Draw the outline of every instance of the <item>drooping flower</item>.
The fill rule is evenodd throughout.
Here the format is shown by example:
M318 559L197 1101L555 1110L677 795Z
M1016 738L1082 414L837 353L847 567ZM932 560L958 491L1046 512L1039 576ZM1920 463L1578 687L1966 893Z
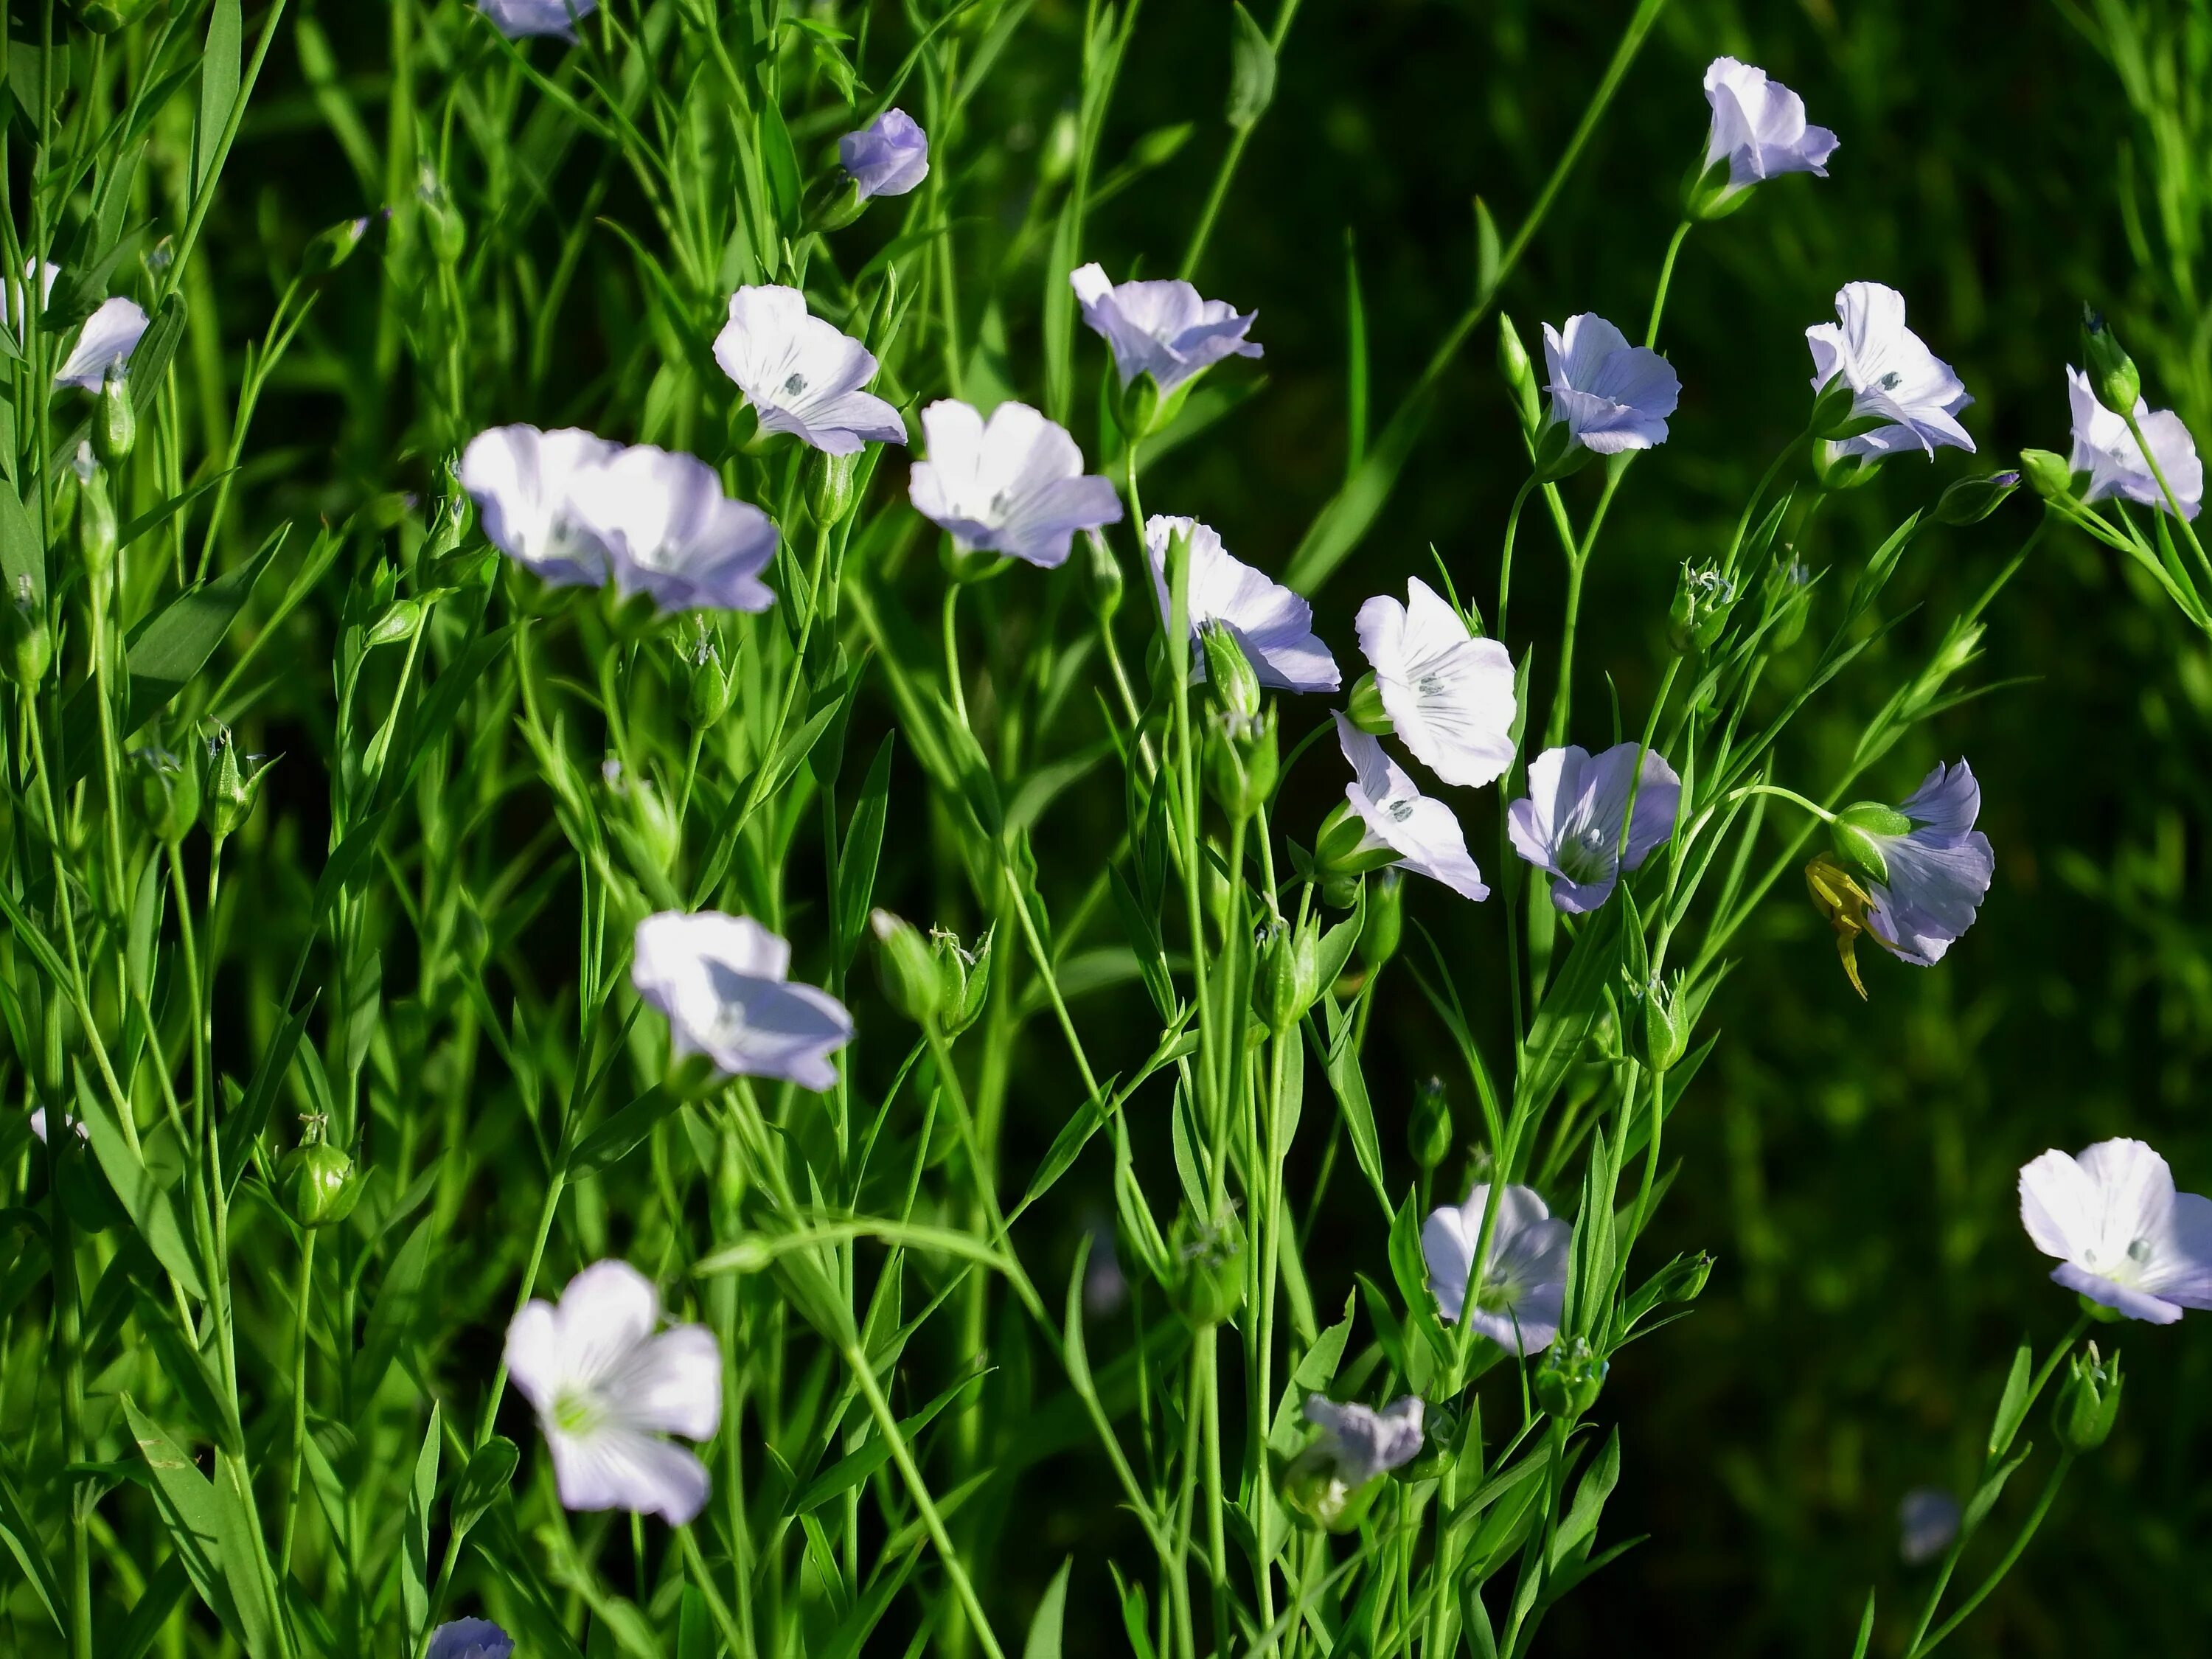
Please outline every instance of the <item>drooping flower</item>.
M1556 908L1574 915L1595 910L1609 897L1623 868L1633 870L1673 833L1680 802L1680 780L1670 765L1656 752L1645 752L1638 780L1638 744L1629 741L1593 756L1578 746L1547 750L1528 769L1528 795L1510 804L1506 827L1516 850L1525 860L1555 877L1550 893ZM1624 859L1621 835L1633 792L1634 804Z
M837 1073L830 1056L849 1042L854 1030L850 1015L837 1000L813 986L787 983L789 945L751 919L709 911L693 914L669 911L650 915L637 925L631 979L640 996L668 1018L675 1055L702 1054L723 1075L764 1076L787 1080L820 1092L835 1087Z
M1630 344L1619 328L1591 313L1570 317L1563 330L1543 325L1551 421L1565 428L1570 441L1598 455L1649 448L1668 439L1668 419L1679 403L1680 383L1674 368L1654 350Z
M575 26L595 11L599 0L478 0L479 8L501 32L510 40L548 35L574 41Z
M1376 688L1395 733L1412 752L1448 784L1481 787L1502 775L1514 757L1515 672L1510 655L1498 641L1474 635L1456 610L1419 578L1410 579L1406 605L1380 594L1364 602L1355 621L1361 649L1375 672Z
M1987 837L1973 828L1981 802L1978 784L1963 759L1954 764L1938 763L1909 799L1894 810L1875 803L1859 803L1838 814L1838 852L1868 879L1865 931L1901 960L1919 966L1932 966L1972 924L1994 875L1994 854Z
M2185 1309L2212 1309L2212 1199L2178 1191L2167 1162L2148 1145L2132 1139L2114 1139L2090 1146L2075 1158L2050 1149L2021 1168L2018 1182L2022 1223L2038 1249L2061 1261L2050 1277L2061 1285L2131 1318L2162 1324L2178 1322Z
M1168 556L1175 537L1186 537L1189 569L1187 585L1188 619L1194 642L1207 623L1225 624L1251 662L1261 685L1293 691L1334 691L1341 685L1338 669L1325 644L1312 632L1312 607L1304 598L1228 553L1212 528L1188 517L1154 514L1146 521L1146 541L1164 624L1170 619L1172 598L1167 575Z
M1463 832L1455 816L1443 802L1422 795L1407 773L1390 759L1377 738L1359 731L1343 713L1334 714L1341 750L1356 774L1346 790L1347 802L1366 829L1361 849L1389 848L1405 867L1440 882L1472 902L1485 900L1489 890L1467 848Z
M1112 483L1101 476L1084 474L1081 451L1066 430L1030 406L1014 401L1000 404L987 422L977 410L958 400L943 399L925 407L921 416L928 454L910 470L909 498L915 509L951 534L962 549L1012 556L1043 568L1056 568L1068 559L1074 533L1121 521L1124 510Z
M433 1632L425 1659L511 1659L514 1646L514 1639L494 1621L477 1618L466 1618L442 1624Z
M2194 520L2201 507L2204 471L2190 432L2178 415L2169 410L2153 411L2141 397L2136 398L2133 414L2150 451L2148 459L2122 416L2101 404L2085 374L2069 366L2067 371L2072 421L2071 471L2091 475L2085 498L2088 501L2117 497L2166 510L2168 500L2157 476L2161 473L2186 520Z
M1884 423L1832 442L1831 455L1881 456L1916 447L1931 457L1939 444L1973 452L1976 445L1955 416L1972 401L1955 373L1905 325L1905 300L1898 291L1879 283L1847 283L1835 296L1839 323L1812 325L1806 332L1815 370L1811 384L1817 396L1839 379L1851 394L1847 421L1876 420Z
M127 371L129 362L149 325L147 313L137 301L121 295L105 300L83 322L72 349L56 374L54 385L98 392L112 371ZM35 270L40 307L48 304L63 270L52 263L38 262L25 268L27 283ZM21 329L13 292L7 295L7 319L12 328Z
M1803 99L1759 69L1723 56L1708 65L1703 85L1712 113L1705 160L1708 169L1724 159L1729 164L1729 185L1711 205L1715 207L1769 178L1800 172L1826 177L1826 163L1839 143L1832 131L1808 125Z
M693 456L645 445L622 449L572 477L569 495L571 512L577 526L605 550L617 591L624 599L643 592L665 613L698 610L760 611L774 604L774 595L758 577L775 556L779 534L774 523L757 507L726 497L716 471Z
M790 434L831 456L856 453L867 441L904 444L907 433L896 407L863 389L878 371L878 361L861 343L808 312L804 295L793 287L763 286L739 289L729 302L727 323L714 343L714 358L755 410L762 433Z
M1244 337L1257 313L1240 313L1226 301L1204 300L1191 283L1178 280L1134 281L1111 284L1100 265L1094 263L1079 268L1069 276L1087 325L1109 343L1123 386L1148 372L1164 396L1205 368L1231 356L1260 357L1264 348Z
M510 425L481 432L465 450L459 477L477 505L486 537L495 546L551 586L599 585L609 575L609 557L604 544L578 520L572 508L572 492L578 477L622 453L622 446L575 428L546 433L529 425Z
M1423 1224L1422 1243L1431 1289L1444 1320L1456 1321L1464 1316L1476 1331L1523 1357L1544 1351L1556 1339L1563 1313L1572 1227L1567 1220L1553 1218L1540 1195L1527 1186L1510 1185L1503 1190L1479 1276L1474 1258L1492 1188L1478 1182L1463 1205L1437 1208Z
M1347 1489L1354 1489L1413 1460L1423 1446L1424 1401L1417 1396L1402 1396L1380 1412L1356 1402L1336 1403L1318 1393L1310 1393L1304 1407L1304 1417L1322 1431L1316 1447L1327 1458L1334 1479Z
M721 1353L713 1335L703 1325L686 1324L656 1332L661 1309L653 1283L626 1262L608 1259L586 1267L569 1282L556 1304L533 1298L515 1316L507 1331L504 1358L517 1387L535 1408L552 1455L562 1503L572 1510L622 1510L659 1515L672 1525L685 1525L702 1509L711 1486L707 1468L690 1450L663 1437L675 1435L699 1442L713 1437L720 1423Z
M928 140L921 126L901 109L887 109L866 127L842 137L839 142L840 163L854 179L859 198L905 195L918 186L929 173Z

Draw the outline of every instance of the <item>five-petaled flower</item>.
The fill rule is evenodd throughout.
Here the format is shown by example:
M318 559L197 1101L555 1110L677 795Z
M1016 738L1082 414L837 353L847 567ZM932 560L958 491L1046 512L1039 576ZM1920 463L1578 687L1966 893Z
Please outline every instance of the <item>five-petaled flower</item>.
M608 1259L586 1267L569 1282L556 1305L534 1298L516 1315L507 1331L504 1358L517 1387L534 1407L551 1453L562 1504L574 1510L617 1509L658 1515L680 1526L698 1515L710 1491L708 1469L691 1451L663 1437L705 1441L714 1436L720 1421L721 1355L714 1336L703 1325L685 1324L657 1332L660 1308L654 1285L626 1262Z
M1522 1357L1544 1351L1556 1339L1562 1317L1572 1229L1571 1222L1553 1218L1540 1194L1526 1186L1509 1185L1500 1194L1480 1274L1475 1272L1475 1260L1492 1188L1478 1182L1462 1205L1441 1207L1426 1218L1421 1237L1431 1289L1443 1319L1456 1322L1463 1314L1472 1328Z
M2022 1224L2039 1250L2061 1260L2051 1279L2129 1317L2163 1324L2176 1322L2185 1309L2212 1309L2212 1199L2177 1190L2169 1165L2160 1155L2140 1140L2117 1138L2090 1146L2075 1158L2050 1149L2021 1168L2018 1182Z
M835 1087L838 1073L830 1056L850 1041L854 1028L849 1013L836 998L812 986L788 983L789 945L751 919L711 912L658 912L637 924L631 978L639 995L668 1018L676 1058L701 1054L722 1075L763 1076L787 1080L818 1092Z
M1366 830L1358 851L1389 849L1405 867L1438 881L1472 902L1486 900L1489 891L1468 850L1462 830L1451 809L1441 800L1422 795L1407 774L1390 759L1377 738L1360 731L1343 713L1334 714L1341 750L1356 775L1346 788L1346 800Z
M1668 420L1678 405L1681 384L1672 365L1653 350L1630 343L1617 326L1591 313L1570 317L1563 330L1543 325L1551 422L1564 428L1569 441L1597 455L1652 447L1668 439Z
M1703 87L1712 113L1705 164L1709 171L1724 161L1728 166L1728 183L1700 203L1703 216L1716 216L1748 189L1773 177L1797 172L1826 177L1826 162L1839 142L1831 130L1808 125L1803 100L1796 92L1771 79L1763 70L1726 56L1714 59L1705 72Z
M1188 517L1153 514L1146 523L1146 540L1163 623L1172 617L1168 561L1173 540L1183 537L1189 564L1187 588L1188 619L1194 642L1208 623L1224 623L1252 665L1261 685L1297 692L1334 691L1341 685L1339 671L1325 644L1312 631L1312 607L1303 597L1227 552L1215 530ZM1202 664L1201 653L1193 651L1194 665Z
M694 456L635 445L578 471L570 483L570 511L575 523L605 549L619 595L647 594L664 614L698 610L761 611L774 604L774 595L758 577L775 555L779 536L775 524L757 507L726 497L716 471Z
M1552 899L1559 910L1577 914L1596 909L1610 896L1623 868L1633 870L1673 833L1680 798L1680 777L1661 755L1645 750L1639 775L1638 742L1626 742L1593 756L1577 745L1546 750L1528 766L1528 795L1510 804L1506 829L1516 850L1526 861L1553 874ZM1623 848L1623 822L1630 818L1632 793L1634 808Z
M1869 878L1866 931L1901 961L1929 967L1971 927L1994 876L1994 854L1987 836L1973 828L1980 805L1980 788L1964 759L1954 764L1938 763L1886 823L1863 822L1864 807L1848 809L1840 817L1858 833L1859 863Z
M921 413L927 457L911 467L908 497L915 509L951 534L961 549L1015 557L1041 568L1054 568L1067 561L1075 533L1121 521L1124 508L1110 480L1084 473L1081 451L1067 431L1030 406L1016 402L1000 403L987 422L976 409L954 399L943 399L927 406Z
M1179 280L1132 281L1113 285L1095 262L1076 270L1069 276L1087 325L1109 343L1124 387L1141 374L1150 374L1163 397L1200 372L1230 356L1261 356L1263 347L1244 337L1257 313L1240 313L1226 301L1204 300L1191 283Z
M866 441L904 443L906 429L895 406L863 389L878 371L878 361L861 343L809 313L803 293L785 286L740 288L729 302L727 323L714 343L714 359L754 408L763 434L788 434L830 455L855 454Z
M844 136L839 141L840 162L853 179L859 199L902 195L914 191L925 179L929 172L928 141L923 128L902 110L890 107L864 128Z
M1916 447L1932 456L1936 447L1948 445L1972 453L1976 445L1955 416L1972 401L1957 374L1905 325L1905 301L1899 291L1875 282L1847 283L1835 296L1839 322L1813 325L1805 331L1815 371L1811 384L1817 397L1838 380L1849 394L1848 410L1828 428L1867 422L1864 430L1847 433L1831 445L1831 456L1879 457Z
M2171 511L2161 475L2185 520L2194 520L2200 509L2203 484L2203 468L2190 432L2178 415L2169 410L2153 411L2141 397L2136 398L2133 414L2148 448L2148 457L2123 416L2102 405L2085 374L2069 366L2067 370L2072 422L2071 471L2090 475L2084 499L2090 501L2117 497Z
M598 0L478 0L479 8L501 32L510 40L546 35L573 42L576 25L596 10Z
M532 426L519 424L487 429L471 441L463 455L459 477L477 505L484 534L494 545L550 586L599 585L610 575L607 550L599 537L579 520L573 508L573 488L580 476L622 453L622 446L575 428L544 432Z
M1499 641L1474 635L1456 610L1419 578L1412 578L1405 605L1386 594L1371 597L1363 605L1355 621L1361 649L1375 672L1376 689L1396 736L1445 783L1478 787L1499 777L1510 763L1516 749L1512 728L1516 711L1514 666Z

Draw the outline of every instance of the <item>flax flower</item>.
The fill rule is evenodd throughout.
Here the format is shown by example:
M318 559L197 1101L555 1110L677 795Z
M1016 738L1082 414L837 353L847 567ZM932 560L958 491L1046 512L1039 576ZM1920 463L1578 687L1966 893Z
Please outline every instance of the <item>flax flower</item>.
M553 1458L562 1503L573 1510L621 1510L659 1515L672 1524L683 1525L697 1515L709 1493L708 1471L692 1452L665 1437L672 1434L702 1442L714 1437L720 1421L721 1356L711 1332L695 1323L656 1332L661 1310L653 1284L624 1261L608 1260L586 1267L570 1281L556 1305L534 1298L516 1315L508 1329L504 1358L517 1388L535 1407Z
M846 135L839 140L840 163L854 180L859 198L898 196L910 192L924 180L929 172L928 140L922 128L902 109L887 109L866 128Z
M1462 1205L1438 1208L1427 1218L1422 1231L1422 1248L1429 1272L1429 1285L1444 1319L1455 1322L1463 1316L1476 1331L1523 1357L1545 1351L1556 1338L1563 1313L1572 1227L1567 1220L1553 1218L1541 1197L1532 1188L1512 1184L1503 1190L1480 1274L1475 1272L1475 1258L1492 1187L1478 1182Z
M1563 330L1543 325L1551 422L1565 428L1571 441L1598 455L1650 448L1668 439L1668 419L1679 403L1680 380L1671 365L1654 350L1631 345L1618 327L1593 313L1570 317Z
M1718 208L1755 185L1784 173L1806 173L1826 178L1827 160L1838 146L1837 135L1826 128L1808 125L1802 98L1757 68L1725 56L1714 59L1705 74L1704 88L1712 114L1705 159L1708 169L1726 160L1729 182L1707 209Z
M570 513L577 526L606 551L617 592L624 598L646 592L664 614L698 610L761 611L774 604L774 593L758 579L777 549L777 528L758 507L726 497L716 471L691 455L639 445L621 451L574 476L570 487Z
M1227 552L1216 531L1184 516L1153 515L1146 521L1146 540L1164 624L1170 618L1172 598L1168 579L1168 556L1175 537L1186 537L1189 565L1187 589L1188 619L1194 643L1209 622L1224 624L1248 657L1262 686L1301 692L1338 690L1340 672L1325 644L1312 631L1312 608L1305 599Z
M2177 1190L2170 1168L2161 1156L2139 1139L2115 1139L2090 1146L2075 1158L2051 1149L2024 1166L2019 1175L2021 1222L2038 1249L2062 1262L2050 1275L2056 1282L2131 1318L2166 1325L2179 1320L2185 1309L2212 1309L2212 1199Z
M573 42L575 25L595 11L599 0L478 0L479 9L510 40L546 35Z
M1645 753L1638 781L1638 743L1616 745L1594 757L1577 745L1546 750L1528 767L1528 796L1512 803L1508 812L1507 832L1517 853L1528 862L1553 874L1552 899L1558 908L1575 915L1597 909L1609 897L1623 868L1633 870L1673 833L1680 801L1680 781L1670 765L1656 752ZM1623 858L1622 824L1629 811L1632 787L1636 799Z
M1835 296L1838 323L1812 325L1806 332L1815 370L1811 385L1818 395L1839 380L1850 395L1847 421L1881 422L1831 445L1831 455L1879 456L1917 447L1931 457L1936 446L1947 445L1973 452L1974 442L1955 417L1972 400L1956 374L1905 325L1905 302L1900 293L1879 283L1847 283Z
M515 1645L511 1637L492 1620L477 1618L466 1618L440 1625L432 1633L425 1659L510 1659Z
M459 472L461 483L477 504L485 536L494 545L551 586L598 585L607 579L610 562L605 544L574 513L572 492L578 478L622 453L622 446L574 428L545 432L527 425L510 425L481 432L465 450Z
M667 1016L676 1056L702 1055L723 1075L761 1076L787 1080L818 1092L834 1088L838 1075L830 1056L849 1042L854 1030L849 1013L833 996L813 987L787 982L788 943L750 919L711 912L660 912L641 921L635 935L632 979L640 997Z
M1231 356L1261 357L1264 349L1245 337L1257 313L1240 313L1226 301L1204 300L1191 283L1179 280L1133 281L1114 285L1095 262L1076 270L1070 277L1086 324L1109 343L1124 387L1142 374L1150 374L1164 397L1209 366Z
M1075 533L1121 521L1124 510L1110 481L1083 472L1082 453L1066 430L1025 404L1003 402L986 422L979 411L964 403L945 398L928 405L921 414L928 457L910 470L909 498L915 509L951 534L961 549L1012 556L1041 568L1056 568L1068 558Z
M1346 800L1366 830L1359 851L1388 848L1405 867L1442 883L1470 901L1484 901L1489 892L1467 848L1463 832L1455 816L1443 802L1421 794L1408 775L1390 759L1376 738L1358 730L1343 713L1334 714L1341 750L1356 774L1346 790Z
M1304 1406L1304 1415L1322 1431L1315 1449L1326 1461L1332 1479L1349 1492L1412 1461L1423 1447L1424 1401L1417 1396L1403 1396L1380 1412L1355 1402L1339 1404L1312 1392Z
M2085 499L2091 501L2116 497L2167 510L2167 499L2157 476L2161 473L2185 520L2193 520L2200 510L2204 472L2192 438L2179 416L2169 410L2153 411L2139 396L2133 410L2149 451L2148 459L2124 417L2100 404L2085 374L2069 366L2067 371L2072 421L2071 471L2090 474Z
M907 432L896 408L863 388L878 373L878 362L862 343L809 313L802 292L787 286L740 288L729 302L727 323L714 343L714 359L754 409L763 434L788 434L830 455L855 454L867 441L904 443Z
M1514 665L1502 644L1474 635L1456 611L1419 578L1413 578L1405 605L1387 595L1376 595L1363 604L1356 623L1361 650L1375 672L1376 689L1396 736L1445 783L1475 787L1492 781L1505 771L1516 752L1512 729L1516 710Z
M1987 836L1973 828L1980 805L1979 788L1968 764L1964 760L1933 769L1916 792L1882 821L1869 822L1887 810L1862 805L1838 816L1873 851L1871 861L1856 842L1856 862L1869 877L1866 930L1901 960L1920 966L1932 966L1972 924L1994 875L1994 854Z

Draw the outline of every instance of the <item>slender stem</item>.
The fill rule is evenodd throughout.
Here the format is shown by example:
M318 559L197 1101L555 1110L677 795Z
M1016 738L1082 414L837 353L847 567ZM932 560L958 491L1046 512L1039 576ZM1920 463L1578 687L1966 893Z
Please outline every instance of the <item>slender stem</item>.
M1513 561L1519 520L1527 500L1539 482L1532 474L1517 489L1510 509L1501 547L1496 617L1496 636L1502 641L1507 637L1509 628L1509 609Z
M2038 1531L2075 1458L2072 1450L2062 1450L2036 1502L2003 1557L1961 1606L1924 1641L1917 1639L1907 1651L1905 1659L1919 1659L1936 1648L1969 1617L2006 1577Z
M304 1453L310 1317L313 1261L317 1229L303 1229L297 1284L295 1330L293 1354L293 1412L277 1577L281 1583L289 1577L296 1528L300 1480Z
M1259 118L1256 113L1251 120L1236 127L1218 167L1199 222L1186 250L1179 274L1187 282L1194 277L1244 150ZM1301 0L1283 0L1268 42L1271 60L1280 52Z
M943 602L941 629L945 675L950 701L963 726L972 727L965 700L963 681L958 651L957 622L957 599L963 585L956 580L947 583Z
M1781 798L1798 806L1822 823L1832 824L1837 821L1837 814L1818 803L1786 787L1763 782L1743 785L1728 793L1717 805L1723 806L1753 796L1765 795Z
M1670 240L1663 259L1656 289L1644 343L1646 349L1655 349L1678 255L1694 223L1686 218L1678 225Z

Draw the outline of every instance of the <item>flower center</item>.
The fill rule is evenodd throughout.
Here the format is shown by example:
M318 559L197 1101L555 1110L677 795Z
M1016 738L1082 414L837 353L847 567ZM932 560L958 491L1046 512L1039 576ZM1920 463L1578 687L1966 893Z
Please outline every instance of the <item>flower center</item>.
M1394 823L1403 823L1410 819L1413 812L1413 805L1412 801L1401 799L1394 799L1384 802L1383 806Z
M1572 883L1583 884L1611 875L1613 865L1613 836L1605 827L1592 825L1572 833L1559 843L1555 854L1559 872Z
M604 1422L606 1414L601 1403L587 1390L562 1391L556 1397L550 1414L554 1428L568 1436L580 1437L589 1435Z
M1441 676L1431 673L1424 675L1415 683L1414 689L1419 695L1425 697L1432 697L1441 695L1445 690L1444 682Z
M2103 1258L2103 1253L2094 1248L2083 1251L2081 1265L2089 1271L2118 1283L2130 1284L2136 1281L2152 1259L2154 1247L2148 1238L2139 1237L2130 1240L2124 1249L2107 1263Z
M803 374L794 372L785 381L781 389L783 395L787 398L799 396L805 391L807 383Z

